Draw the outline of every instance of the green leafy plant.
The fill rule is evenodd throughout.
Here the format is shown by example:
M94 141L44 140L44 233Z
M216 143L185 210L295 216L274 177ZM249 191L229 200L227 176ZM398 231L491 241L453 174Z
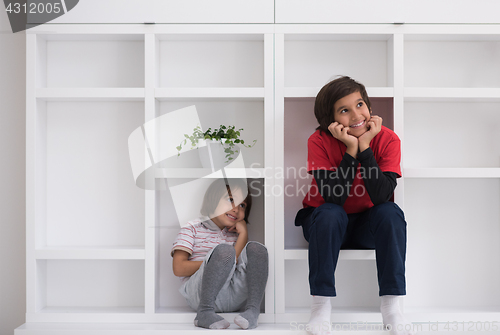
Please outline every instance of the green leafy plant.
M241 132L243 128L236 130L234 126L230 126L220 125L220 127L213 130L209 127L207 131L202 132L200 125L194 128L192 135L184 134L185 138L176 148L179 156L183 145L186 145L189 140L191 143L191 148L197 148L198 141L203 140L214 140L220 143L224 148L226 163L234 159L233 155L239 151L235 149L235 144L240 144L248 148L254 147L256 140L250 145L245 144L244 140L240 139Z

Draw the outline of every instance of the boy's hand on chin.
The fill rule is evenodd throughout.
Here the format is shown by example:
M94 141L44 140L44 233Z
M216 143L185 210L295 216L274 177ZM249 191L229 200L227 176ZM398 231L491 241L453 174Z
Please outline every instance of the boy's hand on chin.
M382 118L376 115L373 115L370 119L367 124L369 128L366 132L359 137L359 146L360 152L364 151L365 150L369 147L371 141L381 130L382 122Z
M229 228L227 229L229 230L227 231L239 233L237 234L247 233L247 225L245 220L240 220L242 221L235 222L237 223Z
M332 122L328 128L331 133L333 137L339 140L345 144L347 148L347 153L354 157L356 156L358 148L358 139L354 136L349 134L349 127L346 127L341 124L337 122Z

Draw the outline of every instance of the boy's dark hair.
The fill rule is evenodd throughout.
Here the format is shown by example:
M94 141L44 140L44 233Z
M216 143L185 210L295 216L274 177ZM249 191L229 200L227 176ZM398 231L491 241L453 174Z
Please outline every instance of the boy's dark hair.
M227 179L221 178L215 180L208 188L205 194L200 212L202 215L207 216L214 213L221 199L225 194L229 194L230 198L232 195L231 189L233 190L240 189L243 193L246 189L247 195L244 201L246 203L244 220L248 223L248 217L251 209L252 203L252 198L247 185L246 181L243 179Z
M319 124L317 128L330 134L328 127L334 120L334 106L337 101L352 93L359 92L362 98L366 104L369 110L371 110L371 104L364 85L347 76L343 76L329 82L321 88L315 99L314 112L315 115Z

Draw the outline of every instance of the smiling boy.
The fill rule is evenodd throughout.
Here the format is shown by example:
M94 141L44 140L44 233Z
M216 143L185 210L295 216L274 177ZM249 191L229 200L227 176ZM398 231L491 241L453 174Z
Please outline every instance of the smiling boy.
M330 324L331 305L330 298L336 296L334 274L340 249L375 249L382 317L385 325L393 329L393 334L411 334L411 332L397 332L397 326L407 324L399 307L398 298L406 294L405 281L406 224L402 210L394 203L390 201L397 183L396 179L401 177L400 160L400 140L394 132L382 125L383 119L372 114L370 100L363 85L348 77L341 77L326 84L316 96L314 111L320 127L308 139L308 172L314 176L310 190L303 200L303 208L297 214L295 225L302 226L305 239L309 242L309 276L310 292L313 297L309 334L328 334L314 325Z

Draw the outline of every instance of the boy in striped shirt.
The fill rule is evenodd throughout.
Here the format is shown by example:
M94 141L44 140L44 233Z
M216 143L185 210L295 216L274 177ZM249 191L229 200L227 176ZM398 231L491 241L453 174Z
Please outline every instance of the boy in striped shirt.
M268 256L266 247L258 242L248 242L247 222L252 200L244 180L216 179L206 191L201 211L205 218L189 222L182 228L173 244L172 252L173 260L173 271L176 276L182 277L183 284L179 290L186 299L189 306L198 311L193 324L199 327L214 329L226 329L231 325L215 312L235 312L245 306L245 311L235 317L234 322L243 329L256 328L268 275Z

